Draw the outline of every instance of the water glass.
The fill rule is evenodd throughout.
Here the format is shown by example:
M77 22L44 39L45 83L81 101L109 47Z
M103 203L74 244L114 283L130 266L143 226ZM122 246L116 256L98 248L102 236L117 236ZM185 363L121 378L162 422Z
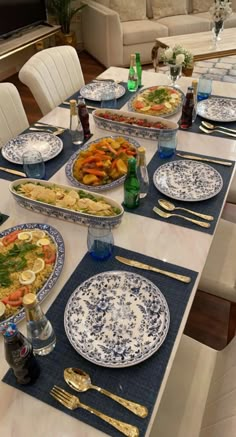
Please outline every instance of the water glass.
M105 87L104 88L103 92L102 90L101 99L101 108L105 108L116 109L117 107L117 101L116 96L115 87L112 83Z
M212 80L209 78L203 76L199 78L199 79L197 91L197 101L200 101L209 98L210 94L211 96L212 88Z
M176 151L177 141L177 130L173 130L171 129L167 130L163 129L165 130L160 130L160 133L158 139L158 155L161 159L165 159L169 158L174 155L175 151Z
M45 164L43 160L43 158L40 152L36 150L32 149L33 150L28 150L23 153L22 157L23 163L23 167L26 174L29 178L43 179L45 176Z
M171 86L173 86L175 88L180 88L176 83L177 80L181 77L182 71L182 65L169 64L169 76L172 82L171 81Z
M114 241L112 232L110 226L106 226L106 228L102 228L91 225L88 228L87 240L87 244L88 250L92 257L98 260L104 260L108 259L111 255L113 250L114 245Z

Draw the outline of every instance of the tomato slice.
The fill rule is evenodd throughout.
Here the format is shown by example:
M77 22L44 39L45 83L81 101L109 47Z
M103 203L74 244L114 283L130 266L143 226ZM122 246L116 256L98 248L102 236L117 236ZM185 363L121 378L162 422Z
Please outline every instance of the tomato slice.
M12 243L17 239L18 235L18 234L20 231L21 230L16 230L9 234L4 237L3 236L2 242L5 247Z
M18 300L23 297L23 296L29 292L29 288L28 286L24 286L19 288L18 289L11 293L8 297L9 302L8 302L10 305L10 301L14 301Z
M134 104L134 105L136 109L140 109L144 107L145 107L145 103L140 101L136 101Z
M44 254L44 258L45 264L50 264L54 263L56 258L56 254L55 251L48 245L46 245L42 247Z
M164 108L164 105L162 104L156 104L152 106L151 105L151 110L158 111Z

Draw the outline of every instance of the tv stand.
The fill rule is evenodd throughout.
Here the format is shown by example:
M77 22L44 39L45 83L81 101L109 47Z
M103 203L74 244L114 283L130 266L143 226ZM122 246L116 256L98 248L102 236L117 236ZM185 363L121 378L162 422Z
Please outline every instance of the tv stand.
M7 57L16 53L30 46L43 40L44 39L49 37L55 34L59 31L61 27L57 25L42 24L20 32L17 36L16 34L10 36L9 39L0 41L0 60L7 58Z

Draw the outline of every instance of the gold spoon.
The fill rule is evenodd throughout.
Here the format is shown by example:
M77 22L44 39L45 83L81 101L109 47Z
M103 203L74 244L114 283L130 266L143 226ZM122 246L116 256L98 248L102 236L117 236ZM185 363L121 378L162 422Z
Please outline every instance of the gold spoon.
M204 126L210 129L214 129L218 128L223 129L230 132L236 133L236 129L233 129L227 128L223 126L218 125L214 125L208 122L204 121L202 121L203 126Z
M159 199L158 202L160 206L168 211L181 210L185 211L201 218L207 220L211 221L214 220L214 217L210 215L207 215L190 210L182 207L177 207L172 203L164 199Z
M177 217L185 219L185 220L193 223L200 226L205 228L209 228L210 227L210 223L204 222L189 218L185 216L178 214L173 214L167 213L163 211L156 207L154 207L153 210L155 213L163 218Z
M84 392L90 389L94 389L107 396L114 400L138 416L144 419L148 415L148 411L146 407L113 394L106 390L100 387L93 385L91 382L90 376L82 370L77 368L66 368L64 371L64 378L68 385L73 389L79 392Z
M236 137L236 133L231 133L220 130L221 129L208 130L202 126L200 124L199 129L201 130L207 134L211 134L215 132L218 132L223 134L226 135L233 137Z

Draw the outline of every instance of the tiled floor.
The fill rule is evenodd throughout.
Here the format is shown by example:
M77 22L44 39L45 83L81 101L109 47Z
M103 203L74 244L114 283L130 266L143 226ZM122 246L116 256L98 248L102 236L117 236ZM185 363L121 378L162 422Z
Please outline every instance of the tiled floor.
M213 59L202 61L196 62L194 66L194 70L192 76L194 78L199 78L203 74L212 79L215 80L232 83L236 83L236 55L226 57ZM168 66L164 66L160 68L160 71L168 73Z

